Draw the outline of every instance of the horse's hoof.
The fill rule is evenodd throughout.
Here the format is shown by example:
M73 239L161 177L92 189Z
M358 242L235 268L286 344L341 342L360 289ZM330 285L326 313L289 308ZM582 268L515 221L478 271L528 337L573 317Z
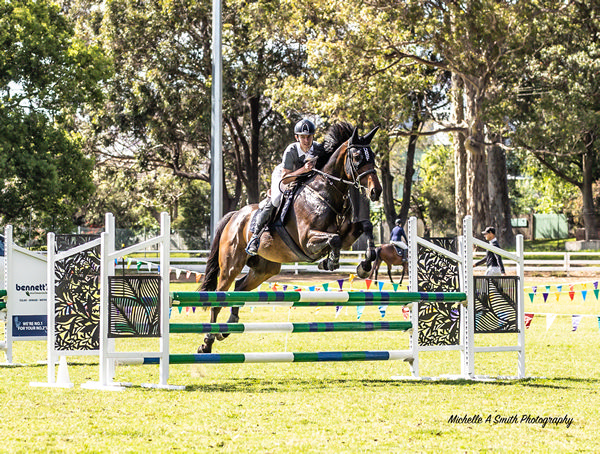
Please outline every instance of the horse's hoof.
M219 333L215 335L216 340L218 341L222 341L227 337L224 334L220 333Z
M205 344L202 345L197 348L197 353L211 353L212 349L211 347Z
M369 275L372 267L370 262L361 262L357 267L357 273L358 277L362 279L366 279Z
M324 260L318 263L318 269L321 270L327 270L326 265L326 260Z

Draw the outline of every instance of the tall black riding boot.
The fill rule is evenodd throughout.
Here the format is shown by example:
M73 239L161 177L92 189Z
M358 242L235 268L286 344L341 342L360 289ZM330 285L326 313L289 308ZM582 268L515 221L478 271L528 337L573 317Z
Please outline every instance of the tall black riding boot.
M260 235L271 219L276 207L272 204L270 199L263 208L258 211L256 224L253 235L246 248L246 253L252 256L257 255L260 244Z

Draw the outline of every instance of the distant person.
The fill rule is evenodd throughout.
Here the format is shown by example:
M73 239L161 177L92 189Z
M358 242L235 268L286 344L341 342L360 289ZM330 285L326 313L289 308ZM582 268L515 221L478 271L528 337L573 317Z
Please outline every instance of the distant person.
M499 276L505 274L505 270L503 264L501 256L493 252L488 250L485 257L474 264L475 267L482 265L486 262L487 268L485 275L488 276ZM495 228L490 226L485 229L482 233L486 240L494 247L501 248L495 234Z
M400 248L399 253L404 259L405 255L405 252L408 248L407 244L408 240L405 232L402 226L402 222L399 218L395 220L395 226L392 230L390 236L390 244L396 246L397 250ZM402 241L403 238L406 242Z

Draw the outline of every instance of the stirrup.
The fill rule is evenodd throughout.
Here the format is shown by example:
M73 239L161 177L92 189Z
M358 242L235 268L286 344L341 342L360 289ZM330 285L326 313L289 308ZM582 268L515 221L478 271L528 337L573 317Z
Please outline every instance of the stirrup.
M251 256L256 256L258 253L258 249L260 245L258 236L253 236L250 240L245 250L246 253Z

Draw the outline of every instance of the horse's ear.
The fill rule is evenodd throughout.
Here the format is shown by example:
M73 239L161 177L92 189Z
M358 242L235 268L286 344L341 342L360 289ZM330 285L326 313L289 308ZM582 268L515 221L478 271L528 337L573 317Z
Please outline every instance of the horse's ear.
M368 143L370 143L373 137L378 130L379 130L380 126L378 125L364 137L364 140Z
M352 135L349 141L349 144L355 144L358 140L358 129L356 126L353 131Z

